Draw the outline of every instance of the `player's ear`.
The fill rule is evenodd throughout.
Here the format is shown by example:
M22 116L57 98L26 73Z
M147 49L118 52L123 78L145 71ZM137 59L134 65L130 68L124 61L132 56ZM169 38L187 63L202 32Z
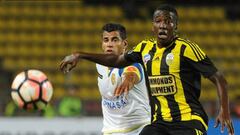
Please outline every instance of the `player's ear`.
M129 41L125 40L123 42L124 48L124 52L127 50L128 42Z
M177 27L177 23L175 23L174 26L174 35L177 35L178 33Z
M124 47L127 47L128 45L128 41L126 40L122 41L124 42Z
M178 23L176 21L174 25L176 26L174 26L174 30L178 31L177 30L177 27Z

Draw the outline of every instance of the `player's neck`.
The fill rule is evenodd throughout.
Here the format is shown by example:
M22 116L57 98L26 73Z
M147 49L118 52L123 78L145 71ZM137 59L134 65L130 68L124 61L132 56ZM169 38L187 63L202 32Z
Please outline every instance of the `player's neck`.
M157 43L158 47L161 48L165 47L166 48L172 45L172 43L176 38L174 35L170 40L166 42L162 42L158 40Z

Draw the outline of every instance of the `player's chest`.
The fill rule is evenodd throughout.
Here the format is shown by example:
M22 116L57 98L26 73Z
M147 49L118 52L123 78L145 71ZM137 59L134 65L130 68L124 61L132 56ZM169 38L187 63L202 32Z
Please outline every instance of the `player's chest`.
M175 73L180 72L180 67L181 59L180 52L177 50L176 49L169 51L165 49L159 49L154 52L148 51L142 52L142 60L144 64L145 68L146 69L148 74L151 73L149 74L155 75L159 75L167 72L170 73Z
M101 81L111 83L109 84L115 85L117 81L117 80L121 79L120 73L118 72L120 72L118 68L113 68L111 69L107 68L100 74L103 76L101 80Z

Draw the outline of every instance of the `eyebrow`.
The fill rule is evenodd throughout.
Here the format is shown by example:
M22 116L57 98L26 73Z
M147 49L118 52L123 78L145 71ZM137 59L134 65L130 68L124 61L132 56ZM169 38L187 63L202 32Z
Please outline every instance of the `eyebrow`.
M121 37L115 36L110 38L111 40L116 39L121 39ZM103 39L110 39L107 37L103 37Z
M112 37L112 39L121 39L117 36L113 36L115 37Z

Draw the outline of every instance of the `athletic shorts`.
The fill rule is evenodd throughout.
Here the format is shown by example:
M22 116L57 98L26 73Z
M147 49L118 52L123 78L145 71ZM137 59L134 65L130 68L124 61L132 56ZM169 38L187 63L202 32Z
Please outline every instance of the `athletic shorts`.
M149 125L145 126L139 135L207 135L207 133L206 131L200 122L198 121L192 120L194 121L178 122L163 122L153 123Z

